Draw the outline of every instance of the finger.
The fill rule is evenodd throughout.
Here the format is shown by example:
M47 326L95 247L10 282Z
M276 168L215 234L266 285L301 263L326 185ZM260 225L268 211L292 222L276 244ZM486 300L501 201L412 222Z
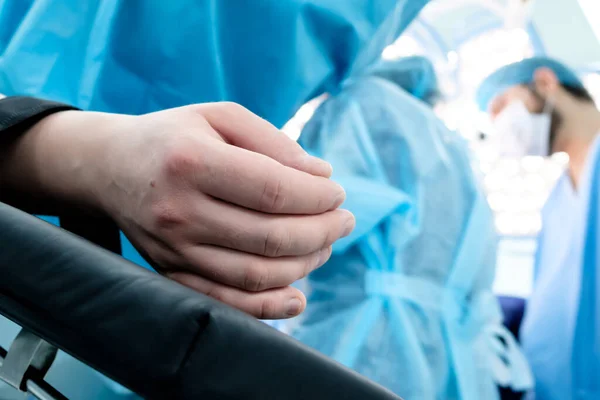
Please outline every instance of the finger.
M243 149L215 141L201 159L194 154L180 153L177 157L194 157L199 166L195 171L202 167L202 173L194 173L196 187L201 191L212 196L243 207L267 213L286 214L318 214L339 207L345 199L345 192L341 186L328 179L311 175L283 165L265 156ZM195 161L173 159L169 163L174 177L181 172L178 166L191 164Z
M290 286L259 292L248 292L235 288L226 286L209 280L200 276L185 272L171 272L166 274L171 279L181 284L229 305L260 319L281 319L290 318L300 314L306 308L306 299L302 292Z
M245 108L235 103L209 103L196 106L213 128L232 145L265 155L277 161L286 166L303 171L316 176L330 177L332 173L331 164L307 154L299 144L289 138L270 123L254 114Z
M199 246L193 246L181 252L189 263L188 268L190 272L200 275L210 280L251 292L261 291L274 288L285 287L304 277L317 268L323 265L329 258L331 254L331 246L306 256L292 257L268 258L213 246L203 245Z
M340 209L317 215L275 215L260 213L242 208L214 199L210 199L197 206L198 220L193 222L197 228L190 230L185 240L194 243L208 244L269 257L296 256L307 255L328 247L340 238L346 236L353 230L355 223L354 217L349 211Z

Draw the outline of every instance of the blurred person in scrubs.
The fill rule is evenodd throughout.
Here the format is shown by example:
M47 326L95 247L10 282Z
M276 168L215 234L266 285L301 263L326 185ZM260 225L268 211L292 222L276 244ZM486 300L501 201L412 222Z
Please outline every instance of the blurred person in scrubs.
M59 101L84 110L143 116L129 121L140 121L164 116L163 122L186 124L185 119L173 115L169 118L163 110L194 104L228 101L239 104L277 127L283 126L305 102L335 86L353 71L364 69L377 59L385 47L393 42L426 4L427 0L379 0L375 2L351 2L320 0L264 0L247 2L209 1L190 0L158 1L4 0L0 2L0 92L8 96L25 95ZM99 378L91 369L85 368L61 352L49 375L49 380L70 399L101 400L136 397L132 393ZM126 131L132 133L111 143L118 149L107 171L123 173L126 182L143 183L142 167L151 164L152 156L168 147L170 142L145 140L138 136L143 130L137 126ZM136 248L124 237L124 257L147 267L151 266L136 250L150 255L156 247L140 245L144 238L137 234L145 230L121 226ZM226 112L215 120L244 125L244 129L231 129L241 136L248 127L239 116L248 113L239 106L204 105ZM0 319L0 344L7 347L17 328L5 319ZM81 140L68 141L61 148L72 149L90 137L89 129L75 129L68 133ZM269 297L278 291L235 291L237 300ZM179 268L191 264L201 269L207 265L176 257ZM186 201L178 209L183 213L197 209L195 201ZM119 203L125 208L132 205L133 196L124 196ZM275 150L271 161L286 152L285 146ZM257 153L266 150L264 145L243 150ZM214 282L209 281L209 286L197 285L196 290L207 292ZM162 133L182 132L169 125ZM280 290L293 291L304 301L302 294L289 287ZM194 153L191 158L203 159L203 154ZM248 142L242 136L234 145ZM249 306L250 301L241 301L238 305ZM192 126L207 126L205 121ZM149 122L143 126L161 126ZM133 224L140 222L140 218L133 218ZM219 218L225 214L211 213ZM286 207L298 202L286 202ZM166 196L172 200L180 196Z
M321 270L312 272L306 280L308 307L291 332L294 337L408 399L431 400L446 399L491 400L500 398L498 386L524 391L531 387L532 381L527 364L514 339L502 325L500 308L491 289L494 276L497 243L492 214L471 169L468 146L460 135L447 129L432 111L431 104L438 95L436 76L432 64L421 56L392 61L382 61L367 72L349 79L320 106L303 130L300 141L309 152L330 162L334 169L333 179L343 185L347 193L345 206L356 215L356 231L334 245L332 258Z
M480 108L489 112L496 129L492 140L502 155L510 157L535 156L546 156L556 152L566 152L569 156L569 165L550 195L542 211L542 230L538 239L533 292L527 303L524 320L520 332L521 343L535 376L535 399L540 400L600 399L600 357L599 338L600 310L597 306L597 268L599 264L596 258L597 237L598 153L600 125L600 113L580 79L573 70L556 60L545 58L531 58L503 67L485 79L478 90L477 97Z

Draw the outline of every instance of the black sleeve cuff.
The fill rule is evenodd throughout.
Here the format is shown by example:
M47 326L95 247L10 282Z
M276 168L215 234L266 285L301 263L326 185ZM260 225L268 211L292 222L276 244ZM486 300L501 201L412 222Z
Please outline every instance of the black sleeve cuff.
M0 149L5 146L10 146L13 140L24 134L34 125L46 117L57 112L69 110L77 110L74 107L61 103L30 97L5 97L0 100ZM35 214L54 215L58 216L70 210L62 204L57 204L54 202L36 198L19 193L15 193L9 190L0 190L0 201L14 206L20 208L25 211Z
M62 227L117 253L121 253L119 230L114 222L103 216L91 215L68 204L57 202L50 199L41 199L5 190L0 193L0 201L12 205L32 214L52 215L60 217L60 223ZM7 97L0 100L0 147L10 142L26 132L35 124L53 113L70 110L78 110L77 108L61 103L29 97Z
M30 97L23 97L17 96L15 97L7 97L0 100L0 139L4 139L8 135L14 137L25 132L33 125L45 117L60 111L73 110L77 110L77 108L61 103Z

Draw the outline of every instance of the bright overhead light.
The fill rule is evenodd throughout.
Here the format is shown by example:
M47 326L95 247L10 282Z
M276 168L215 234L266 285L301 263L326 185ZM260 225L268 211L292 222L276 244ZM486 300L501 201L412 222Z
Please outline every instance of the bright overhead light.
M589 23L589 25L593 31L598 41L600 41L600 3L596 0L578 0L581 8Z

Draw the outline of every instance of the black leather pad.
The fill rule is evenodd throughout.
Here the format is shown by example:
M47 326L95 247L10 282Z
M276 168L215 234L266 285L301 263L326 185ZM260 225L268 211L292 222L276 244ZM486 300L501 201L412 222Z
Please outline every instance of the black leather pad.
M384 400L399 399L395 395L268 326L240 312L131 263L78 237L0 202L0 312L19 324L144 397L152 399L241 399L271 399L298 400L315 399Z

